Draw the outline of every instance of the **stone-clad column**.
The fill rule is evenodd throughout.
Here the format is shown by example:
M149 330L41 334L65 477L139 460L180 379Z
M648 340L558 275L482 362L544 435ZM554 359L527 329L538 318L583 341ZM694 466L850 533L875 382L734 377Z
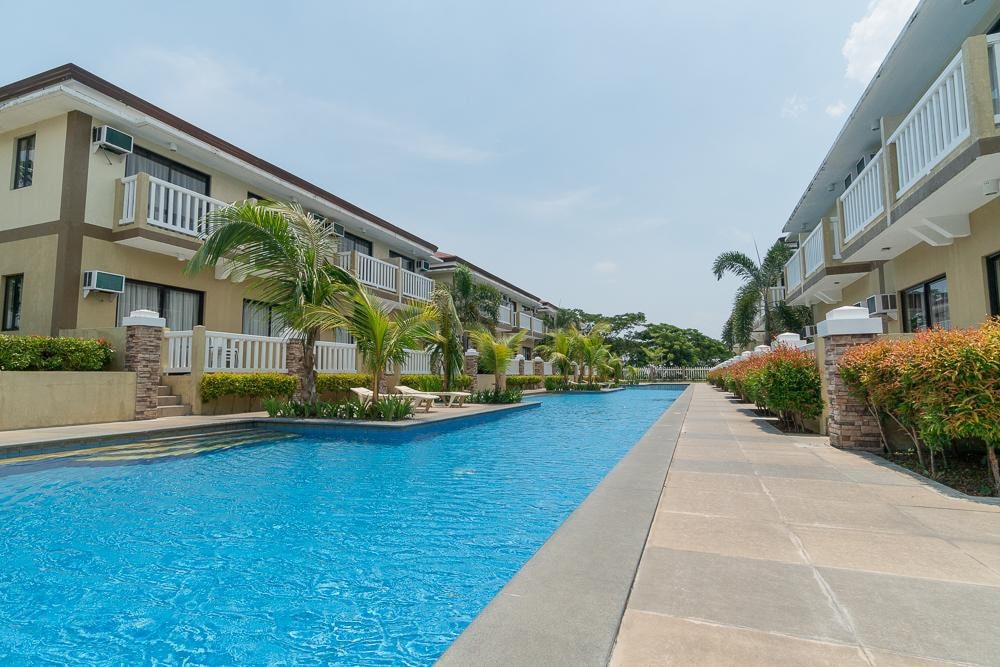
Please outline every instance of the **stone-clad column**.
M531 375L539 376L543 376L544 372L544 362L541 357L535 356L532 361L532 370Z
M472 347L465 352L464 359L464 373L472 377L472 383L470 387L473 391L477 389L477 380L478 372L479 354L477 350Z
M135 420L152 419L158 417L158 387L162 370L161 352L165 322L155 311L143 310L135 310L121 321L126 330L124 365L125 370L136 373Z
M838 370L838 364L845 351L853 346L873 341L882 331L882 320L870 317L866 308L848 306L835 309L828 314L827 319L817 325L817 337L821 339L822 355L819 359L828 411L827 427L831 446L847 449L879 449L881 445L880 429L876 417L871 414L863 402L851 396Z

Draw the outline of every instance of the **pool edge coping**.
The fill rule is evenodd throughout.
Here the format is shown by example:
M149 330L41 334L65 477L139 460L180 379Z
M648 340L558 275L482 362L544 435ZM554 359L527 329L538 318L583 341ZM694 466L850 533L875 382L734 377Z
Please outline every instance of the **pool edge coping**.
M567 665L607 665L612 651L673 456L693 395L693 387L688 384L672 405L667 408L597 486L491 600L439 658L437 665L500 665L523 664Z

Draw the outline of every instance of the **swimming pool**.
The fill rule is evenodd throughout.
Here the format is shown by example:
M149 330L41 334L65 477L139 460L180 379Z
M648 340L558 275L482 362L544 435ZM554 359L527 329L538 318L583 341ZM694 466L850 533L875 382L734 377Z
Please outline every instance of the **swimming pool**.
M680 387L634 389L602 395L556 395L540 397L541 407L459 426L448 424L418 435L388 435L366 442L351 434L257 433L176 438L92 451L73 459L0 464L0 661L123 664L150 662L214 664L287 662L365 664L431 664L678 396Z

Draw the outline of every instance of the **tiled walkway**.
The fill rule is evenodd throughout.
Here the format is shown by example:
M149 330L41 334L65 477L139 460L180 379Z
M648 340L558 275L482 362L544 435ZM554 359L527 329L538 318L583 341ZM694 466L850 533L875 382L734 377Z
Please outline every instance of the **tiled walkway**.
M900 665L954 663L1000 665L1000 507L995 505L950 497L908 475L856 454L833 449L819 436L782 435L761 424L749 409L708 386L698 385L690 407L628 603L612 659L613 665Z

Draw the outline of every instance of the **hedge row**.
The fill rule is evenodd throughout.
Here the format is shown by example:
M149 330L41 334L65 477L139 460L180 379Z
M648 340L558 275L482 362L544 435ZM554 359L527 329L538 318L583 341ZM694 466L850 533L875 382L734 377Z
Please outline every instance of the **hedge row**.
M820 376L815 357L810 352L780 347L769 353L752 356L728 366L712 371L708 375L708 381L716 386L727 390L778 416L784 424L804 429L804 420L818 417L823 408Z
M922 465L924 447L930 452L930 473L935 474L935 452L943 453L961 441L975 440L985 445L987 462L996 490L1000 495L1000 467L996 451L1000 446L1000 318L993 318L977 329L949 330L937 329L920 333L908 340L891 340L883 338L848 349L840 361L839 372L852 394L864 401L879 420L892 419L910 436Z
M15 371L101 371L109 366L113 357L113 351L107 341L102 339L56 338L37 336L13 336L1 335L0 340L0 370Z
M200 390L202 401L212 401L224 396L234 396L256 398L290 397L297 387L297 378L291 375L274 373L210 373L202 376Z
M537 388L542 386L544 379L542 376L534 375L510 375L506 377L506 383L507 387L525 389Z

